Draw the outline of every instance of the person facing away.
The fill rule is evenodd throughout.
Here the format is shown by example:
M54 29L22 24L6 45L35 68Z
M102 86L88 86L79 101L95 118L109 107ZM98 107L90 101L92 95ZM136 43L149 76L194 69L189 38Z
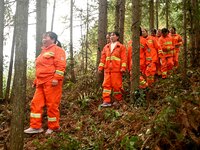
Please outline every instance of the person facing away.
M118 40L119 40L119 33L117 32L112 32L110 36L110 43L107 44L103 49L101 57L100 62L98 69L99 73L102 73L104 69L104 75L103 88L102 99L103 97L103 102L101 105L101 107L108 107L112 105L111 98L111 92L113 91L114 98L116 103L121 102L122 102L122 90L123 92L122 85L122 75L126 70L126 50L125 46L121 44Z
M176 32L176 28L175 27L171 27L170 31L170 35L172 38L173 43L174 47L174 68L175 66L177 70L178 65L178 61L179 57L180 47L183 43L182 37L178 34Z
M174 48L171 36L169 36L168 31L168 29L167 28L163 28L161 32L162 32L162 36L159 39L159 43L163 51L163 57L161 58L162 64L161 66L162 78L165 79L172 69L174 65L173 57L174 55Z
M30 123L30 127L27 129L23 131L28 134L39 133L43 132L42 123L42 119L43 107L46 106L47 108L48 128L46 132L46 134L50 134L54 131L59 130L60 127L59 122L59 117L60 115L59 110L59 106L61 98L62 92L62 87L65 69L66 67L66 55L64 50L60 47L58 47L62 45L60 43L57 39L57 35L53 32L47 32L43 34L43 38L42 43L43 43L42 50L40 54L36 59L36 76L32 87L36 87L36 90L34 94L33 98L31 102Z

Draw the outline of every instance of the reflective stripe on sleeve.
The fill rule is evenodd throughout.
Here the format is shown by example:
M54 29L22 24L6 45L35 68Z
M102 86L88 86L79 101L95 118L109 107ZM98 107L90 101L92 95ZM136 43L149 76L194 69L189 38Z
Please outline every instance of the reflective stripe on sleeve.
M61 76L64 76L64 72L59 70L55 70L57 71L55 73Z
M101 63L98 65L104 67L104 63Z

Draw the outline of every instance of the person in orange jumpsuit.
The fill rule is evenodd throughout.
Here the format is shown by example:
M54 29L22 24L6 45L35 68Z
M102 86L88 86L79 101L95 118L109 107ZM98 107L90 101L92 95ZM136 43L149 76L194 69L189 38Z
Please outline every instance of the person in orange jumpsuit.
M180 49L180 47L183 43L182 37L178 34L176 32L176 28L175 27L171 27L170 31L170 35L172 38L175 52L174 50L174 66L177 70L178 65L178 61Z
M46 104L47 109L48 123L48 129L45 134L50 134L54 131L58 130L60 128L59 123L59 106L61 98L62 92L62 87L65 69L66 67L66 55L64 50L60 47L55 44L61 45L60 44L60 43L57 39L57 35L53 32L47 32L43 35L43 39L42 41L43 45L41 53L36 59L36 77L34 81L33 86L37 88L36 89L35 93L31 102L30 125L30 127L23 132L30 134L43 132L42 125L42 118L43 108Z
M158 53L159 57L158 56L158 61L156 66L157 70L157 72L156 72L158 76L161 76L162 75L161 70L161 57L163 56L163 52ZM161 30L162 29L158 29L155 37L158 44L160 43L158 42L160 37L161 37L161 33L162 35Z
M145 73L147 80L148 85L151 86L154 81L154 77L156 73L156 65L158 62L158 54L159 56L163 53L161 48L156 40L156 38L155 37L151 35L149 36L147 31L146 29L142 29L142 33L143 37L147 40L147 43L146 43L148 47L145 52L146 54L146 67L147 65L145 72ZM155 32L153 29L153 34L154 36Z
M162 62L161 70L162 74L162 79L167 78L167 74L171 73L170 72L171 69L172 71L174 64L173 58L174 54L174 49L173 42L171 36L168 35L168 29L164 28L162 30L162 35L159 39L159 43L163 51L163 56L161 60Z
M101 56L100 63L98 69L99 73L101 74L103 71L104 69L104 74L103 89L103 93L102 98L103 96L103 103L100 105L103 107L107 107L112 105L110 96L113 89L114 100L115 98L116 102L121 102L122 100L122 75L126 70L126 60L127 62L126 53L126 49L124 45L123 45L118 41L119 37L119 33L117 32L113 32L110 34L110 38L111 42L104 46Z
M145 52L147 48L148 48L146 43L146 39L142 37L142 31L140 27L140 70L141 74L140 77L139 81L140 79L139 88L141 89L145 89L148 85L145 79L144 78L146 67L146 56ZM128 43L128 47L127 50L128 48L127 64L129 73L131 74L132 62L132 41L131 39Z

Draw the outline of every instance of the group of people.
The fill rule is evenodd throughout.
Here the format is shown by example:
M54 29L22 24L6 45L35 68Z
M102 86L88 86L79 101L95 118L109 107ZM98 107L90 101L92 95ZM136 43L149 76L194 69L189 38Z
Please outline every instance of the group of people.
M155 75L160 76L164 79L166 79L173 69L177 69L178 65L178 59L180 50L180 46L181 46L183 42L181 36L176 33L176 27L171 27L170 31L166 28L155 30L157 29L152 29L149 36L147 29L141 28L140 29L140 83L139 88L143 89L147 87L151 87L155 80ZM123 102L122 94L123 90L122 85L122 78L123 74L127 71L131 74L132 74L131 70L132 66L132 41L128 41L127 48L117 40L119 40L119 32L113 32L106 35L107 43L103 49L100 62L98 69L99 73L102 73L104 70L103 93L102 95L103 99L103 103L100 105L103 107L107 107ZM111 98L111 94L113 94L114 102L112 102Z
M36 77L32 86L37 88L31 102L30 127L23 131L28 134L40 133L44 131L42 127L42 121L43 107L47 106L47 111L48 129L46 130L46 134L50 134L60 129L59 120L60 117L59 108L62 92L62 87L65 69L66 69L66 56L65 52L62 48L57 36L54 32L47 32L43 34L42 44L43 43L41 54L36 59ZM152 85L154 82L155 75L161 75L164 80L168 75L172 69L178 67L178 59L180 48L182 44L182 39L180 35L176 34L176 30L173 26L170 30L164 28L161 30L151 30L151 35L149 35L146 29L140 27L140 84L139 88L145 88ZM102 51L100 63L98 68L99 74L104 72L103 91L103 100L102 107L108 107L122 102L123 100L122 94L123 90L122 85L122 78L124 73L128 71L131 75L132 61L132 41L128 42L127 48L119 42L119 32L113 32L106 35L107 43ZM111 99L111 94L113 94L114 102Z

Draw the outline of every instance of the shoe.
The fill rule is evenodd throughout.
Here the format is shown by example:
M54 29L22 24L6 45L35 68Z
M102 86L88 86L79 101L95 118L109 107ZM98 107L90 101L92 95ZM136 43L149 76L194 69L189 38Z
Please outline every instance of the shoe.
M46 129L48 130L44 133L47 135L49 135L53 133L55 131L51 129Z
M40 133L44 131L42 128L37 129L33 128L29 127L31 128L29 128L25 130L24 129L24 133L31 134L35 134Z
M111 103L104 102L99 106L104 107L111 107L112 106Z

